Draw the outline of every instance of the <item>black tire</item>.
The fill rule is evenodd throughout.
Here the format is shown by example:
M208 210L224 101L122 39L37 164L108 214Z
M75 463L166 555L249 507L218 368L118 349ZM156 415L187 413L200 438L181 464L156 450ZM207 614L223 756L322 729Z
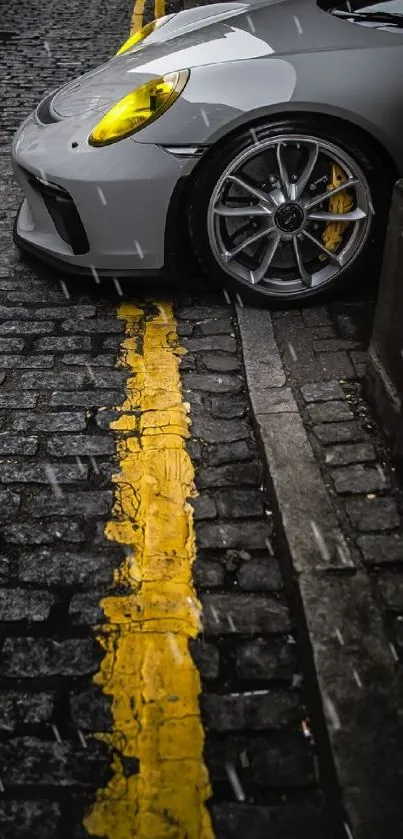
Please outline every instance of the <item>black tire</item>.
M303 133L333 143L352 157L363 172L370 190L374 213L366 242L362 250L353 261L326 284L318 289L307 289L294 295L268 294L262 287L253 287L245 280L228 275L217 261L210 244L207 225L207 213L212 193L223 171L239 153L251 146L251 131L250 127L230 137L227 142L217 145L199 164L189 192L189 225L192 247L202 269L213 282L240 294L242 300L259 306L300 305L332 296L346 287L350 288L361 280L372 278L379 271L392 188L396 177L392 167L375 150L365 136L341 123L310 118L296 117L263 123L254 127L260 140L287 134L291 136Z

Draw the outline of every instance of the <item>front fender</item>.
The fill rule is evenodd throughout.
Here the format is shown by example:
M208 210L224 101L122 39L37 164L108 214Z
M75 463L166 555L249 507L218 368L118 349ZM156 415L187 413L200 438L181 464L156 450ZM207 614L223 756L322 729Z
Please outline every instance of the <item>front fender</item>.
M156 121L133 136L135 142L169 145L209 145L215 142L222 136L245 122L265 115L271 110L291 101L296 86L297 76L293 65L287 59L272 57L263 57L253 59L196 67L191 70L190 78L183 92L175 104Z

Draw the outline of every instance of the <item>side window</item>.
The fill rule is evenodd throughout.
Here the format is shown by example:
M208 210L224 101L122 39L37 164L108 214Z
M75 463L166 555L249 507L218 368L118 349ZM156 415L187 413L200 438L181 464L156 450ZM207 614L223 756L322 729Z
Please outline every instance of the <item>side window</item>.
M374 0L374 2L368 2L368 0L344 0L336 5L330 3L332 10L339 9L348 12L359 12L376 14L383 13L403 15L403 0Z
M357 11L379 13L385 13L403 15L403 0L386 0L379 2L361 2L358 0L358 2L351 2L351 10Z

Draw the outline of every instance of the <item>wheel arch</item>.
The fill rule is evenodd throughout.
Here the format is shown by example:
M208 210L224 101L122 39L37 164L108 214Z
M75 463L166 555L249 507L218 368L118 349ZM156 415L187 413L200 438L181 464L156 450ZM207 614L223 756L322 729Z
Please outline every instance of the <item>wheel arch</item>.
M199 159L187 177L181 179L173 193L169 209L165 240L165 251L167 264L172 264L172 260L177 261L176 253L179 248L185 250L189 260L190 241L187 210L193 184L198 178L202 170L215 155L220 152L227 142L231 140L247 128L256 128L270 120L279 121L294 118L301 120L313 119L323 131L331 133L337 127L354 134L358 147L362 142L362 150L370 151L379 159L392 183L397 180L399 173L398 166L391 153L383 143L368 130L356 122L333 112L312 110L309 106L289 107L284 106L275 110L271 110L265 114L242 120L224 133L220 133Z
M400 173L397 161L387 145L367 127L355 120L352 115L341 114L324 106L322 111L309 104L305 105L299 103L297 108L294 103L284 104L280 107L276 107L269 110L264 114L252 116L243 115L242 121L238 121L228 130L220 130L213 138L205 153L200 158L190 174L189 181L198 176L201 167L229 141L247 128L256 128L269 120L277 121L286 120L311 120L317 124L319 130L332 132L336 128L355 134L358 148L362 142L363 150L371 151L378 158L392 178L396 181Z

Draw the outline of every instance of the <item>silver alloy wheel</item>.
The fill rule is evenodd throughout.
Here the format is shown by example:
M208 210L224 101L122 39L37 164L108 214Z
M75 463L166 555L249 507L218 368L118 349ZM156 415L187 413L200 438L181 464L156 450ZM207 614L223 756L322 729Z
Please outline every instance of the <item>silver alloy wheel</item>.
M224 272L268 295L295 296L326 286L353 262L361 251L368 237L373 213L369 186L358 164L348 153L328 141L312 136L288 134L258 141L239 154L225 169L214 188L209 204L207 219L209 241L215 258ZM347 189L353 204L348 212L335 213L329 211L329 199ZM340 223L340 245L332 251L326 247L323 240L327 226ZM332 189L329 183L332 166L338 167L346 181Z

